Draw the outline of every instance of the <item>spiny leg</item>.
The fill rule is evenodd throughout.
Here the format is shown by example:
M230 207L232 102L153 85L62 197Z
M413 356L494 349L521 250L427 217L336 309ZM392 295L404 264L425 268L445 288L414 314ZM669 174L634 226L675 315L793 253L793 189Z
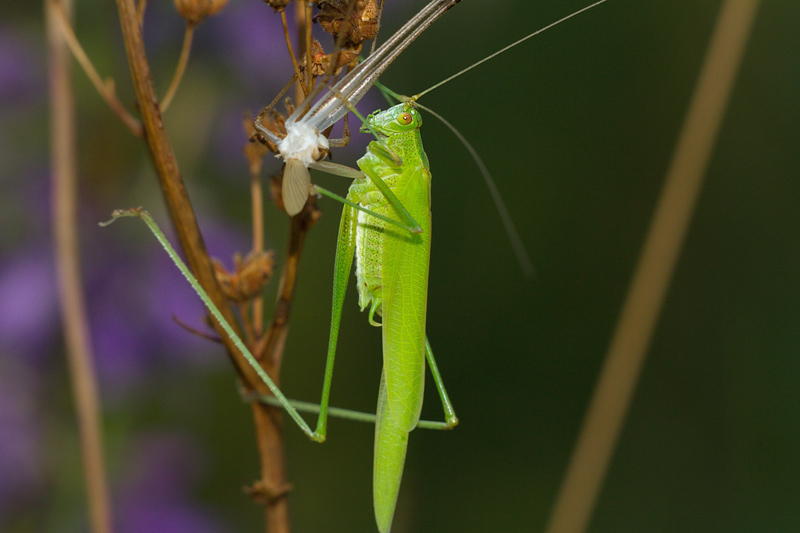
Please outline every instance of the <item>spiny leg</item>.
M347 204L343 210L340 225L335 259L331 325L329 337L329 343L319 415L314 436L319 439L324 440L326 435L328 408L335 356L343 304L355 250L357 217L356 210Z
M437 365L427 336L426 337L425 347L426 353L426 358L438 392L442 402L446 423L445 429L450 429L456 426L459 422L451 402L447 393Z
M380 177L369 172L364 172L346 166L324 161L314 163L312 167L326 172L332 174L355 179L360 179L369 178L372 182L380 191L391 205L394 207L406 224L386 217L377 213L357 205L348 204L342 197L335 194L320 187L315 186L319 192L338 201L354 207L384 221L400 227L414 233L421 233L421 227L414 219L385 182Z

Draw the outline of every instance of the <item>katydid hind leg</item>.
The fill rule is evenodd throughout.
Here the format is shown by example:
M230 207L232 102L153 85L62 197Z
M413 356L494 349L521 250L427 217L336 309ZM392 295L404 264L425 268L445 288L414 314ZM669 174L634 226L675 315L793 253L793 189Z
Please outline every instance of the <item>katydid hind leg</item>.
M454 428L459 422L444 385L444 383L435 360L429 340L426 335L425 346L427 362L435 383L442 405L446 422L446 429Z
M320 403L320 411L315 434L324 438L326 434L328 408L335 356L344 299L355 251L357 218L355 209L346 204L343 209L338 236L334 270L334 279L332 301L331 325L329 337L329 342L322 396Z
M100 223L101 227L107 226L117 219L123 217L139 217L148 227L167 253L170 258L201 299L208 310L248 363L274 396L274 400L288 413L302 431L313 440L317 440L307 424L269 376L233 328L228 322L173 247L151 215L145 209L141 208L116 210L112 213L112 219L104 223Z

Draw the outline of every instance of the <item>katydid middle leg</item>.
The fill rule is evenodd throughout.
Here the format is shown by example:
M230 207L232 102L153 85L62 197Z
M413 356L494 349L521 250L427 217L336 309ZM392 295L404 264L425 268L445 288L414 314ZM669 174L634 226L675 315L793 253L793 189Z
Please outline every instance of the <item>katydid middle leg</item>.
M389 203L394 206L399 216L404 219L405 223L387 217L372 210L368 209L349 199L340 196L317 185L312 186L321 194L366 213L386 222L400 227L412 233L418 233L422 230L419 225L379 176L339 164L324 161L315 163L312 167L327 173L354 179L362 179L369 178L372 182L383 194Z

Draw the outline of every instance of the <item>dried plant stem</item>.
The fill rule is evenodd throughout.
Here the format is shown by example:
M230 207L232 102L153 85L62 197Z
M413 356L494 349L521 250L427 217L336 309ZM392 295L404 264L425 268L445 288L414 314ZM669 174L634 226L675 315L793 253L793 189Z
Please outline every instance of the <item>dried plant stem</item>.
M308 91L305 85L302 81L302 77L291 42L285 10L282 9L280 12L284 33L286 43L292 64L295 71L296 79L300 80L299 84L305 96L308 96Z
M172 147L164 127L146 56L134 0L117 0L125 46L147 142L176 231L192 272L226 320L241 334L231 308L217 283L211 264L180 174ZM281 413L272 407L254 402L252 406L261 465L261 479L254 484L254 493L264 497L266 520L270 533L286 533L290 532L283 449ZM279 373L291 301L282 300L285 308L275 327L271 327L264 345L272 350L266 354L256 348L253 352L272 379L279 385ZM268 389L219 325L214 325L246 387L265 394ZM305 215L301 214L293 219L293 235L299 232L299 247L290 245L290 257L284 270L282 286L287 285L285 279L291 279L292 292L297 273L297 262L305 232L311 224L300 224L295 230L295 221L303 220Z
M264 502L267 527L269 533L290 533L287 495L291 487L286 480L284 448L282 434L283 429L281 409L254 402L252 406L261 460L261 481L255 485ZM302 213L292 218L287 256L281 277L277 304L272 321L266 333L252 350L256 357L268 371L271 379L280 387L280 371L289 324L289 318L297 279L299 263L307 232L316 222L319 217L314 198L310 198Z
M295 289L297 282L298 268L307 232L316 222L320 215L316 205L316 198L310 196L304 209L301 213L291 219L287 256L281 277L276 306L272 321L265 336L256 348L256 353L263 354L268 358L270 367L274 369L276 375L279 374L285 340L288 330L288 323Z
M170 142L163 124L146 57L140 28L133 0L117 0L125 46L145 132L145 136L175 228L191 269L227 321L235 327L237 323L224 295L218 285L191 205ZM222 331L218 331L246 385L258 387L259 379Z
M139 0L139 2L137 6L137 16L140 26L143 25L143 21L146 8L147 4L147 0Z
M758 0L727 0L722 7L695 90L651 224L645 244L637 266L591 402L547 529L549 533L578 533L586 530L598 495L630 404L633 394L701 188L703 179L719 130L758 5Z
M188 63L192 45L195 24L187 23L185 29L184 38L177 66L169 87L165 95L161 101L161 112L165 113L172 101L183 77Z
M384 0L380 0L378 5L377 14L377 20L379 21L379 25L382 18L382 13L384 5ZM377 31L376 33L376 37L372 39L372 42L370 48L370 55L374 52L377 46Z
M94 533L111 533L112 516L104 460L98 389L89 339L87 314L81 278L77 222L77 175L74 103L69 55L64 20L69 21L70 0L64 0L64 5L45 0L48 41L50 93L50 129L53 184L52 189L53 216L52 221L61 312L64 328L66 349L78 422L91 528Z
M282 431L282 410L273 407L264 410L263 405L253 401L251 405L258 441L258 449L261 460L261 485L267 533L290 533L291 529L287 496L291 486L286 482L285 459Z
M261 253L264 249L263 187L260 176L261 171L260 158L257 165L250 165L251 177L251 195L252 217L252 248L254 253ZM263 298L260 296L253 300L252 309L252 323L255 336L260 337L263 331Z
M126 110L116 97L113 81L103 81L77 39L68 16L66 15L63 2L67 0L47 0L47 4L51 9L54 22L58 24L65 40L74 56L100 95L106 102L112 110L135 136L142 137L143 132L141 123Z
M312 10L312 4L309 2L304 2L305 7L303 19L303 26L305 30L305 37L304 41L305 45L306 69L307 69L306 84L308 89L307 93L313 89L314 77L310 74L312 66L312 30L311 26Z

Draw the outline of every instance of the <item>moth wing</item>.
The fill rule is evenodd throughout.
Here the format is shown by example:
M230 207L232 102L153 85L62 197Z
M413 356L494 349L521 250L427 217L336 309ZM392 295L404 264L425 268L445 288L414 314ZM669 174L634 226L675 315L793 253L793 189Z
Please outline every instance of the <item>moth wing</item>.
M284 171L282 186L282 197L285 210L290 216L294 216L302 210L308 198L311 183L309 170L298 160L288 159Z

